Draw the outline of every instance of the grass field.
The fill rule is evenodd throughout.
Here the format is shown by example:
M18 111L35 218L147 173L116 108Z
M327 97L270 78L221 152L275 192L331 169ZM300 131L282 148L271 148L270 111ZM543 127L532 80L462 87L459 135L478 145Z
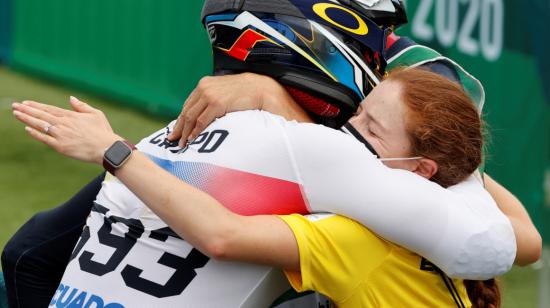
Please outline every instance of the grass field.
M31 99L67 107L69 95L73 95L103 110L109 118L116 132L132 140L136 141L162 126L167 120L154 119L143 114L118 107L114 102L92 96L54 84L42 81L9 71L0 65L0 218L0 250L17 228L35 213L55 206L66 200L90 180L101 172L100 168L64 158L27 137L21 124L12 119L11 102ZM516 268L502 278L504 307L536 307L537 282L538 278L537 271L532 267Z

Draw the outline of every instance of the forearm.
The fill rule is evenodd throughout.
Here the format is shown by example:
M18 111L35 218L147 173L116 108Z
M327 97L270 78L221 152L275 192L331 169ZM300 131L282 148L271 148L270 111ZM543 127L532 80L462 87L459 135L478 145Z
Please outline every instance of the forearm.
M116 171L116 176L126 186L179 235L201 251L213 257L237 261L247 261L282 266L296 265L299 261L296 245L292 232L279 218L266 216L248 217L239 216L229 211L209 195L181 181L155 164L139 151L134 151L124 165ZM64 155L83 161L101 165L106 149L122 138L114 133L103 113L73 97L71 101L74 111L29 101L24 104L13 104L14 114L19 120L27 125L26 130L33 138L49 146ZM49 128L44 133L44 127Z
M281 220L274 216L244 216L238 215L226 209L214 198L182 181L160 168L140 152L135 151L125 165L116 172L116 176L156 214L179 235L192 245L207 255L220 260L248 262L277 266L292 269L299 268L299 259L297 246L290 228Z
M514 264L524 266L537 261L540 257L542 249L542 239L540 235L522 204L513 194L489 176L485 174L484 179L486 188L496 202L501 211L508 217L513 227L517 245L517 252Z
M427 258L452 277L470 279L487 279L506 272L513 264L516 247L513 229L508 219L497 209L494 201L479 181L473 178L446 190L438 185L405 170L389 169L370 154L363 145L350 138L342 138L341 133L312 125L299 125L287 123L288 139L311 211L338 213L356 220L386 239L396 243ZM334 158L334 147L345 153L345 157Z
M177 233L194 246L205 253L215 251L215 240L226 234L233 234L238 221L237 215L218 205L217 201L210 196L181 181L159 167L143 154L135 150L129 160L116 173L117 178L122 182L154 212Z

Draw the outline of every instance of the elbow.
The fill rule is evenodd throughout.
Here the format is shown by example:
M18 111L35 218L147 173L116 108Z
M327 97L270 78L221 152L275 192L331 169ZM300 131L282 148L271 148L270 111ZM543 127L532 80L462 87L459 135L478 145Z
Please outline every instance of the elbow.
M220 235L214 236L209 238L207 243L205 243L201 249L204 254L213 259L217 261L231 261L231 246L229 236L221 234Z
M450 257L451 262L447 263L445 267L440 267L452 278L456 278L474 280L485 280L499 276L509 271L512 267L517 255L516 246L516 242L513 229L509 223L500 224L496 223L487 228L478 232L474 232L464 238L463 243L456 243L453 257Z
M204 253L209 257L218 261L221 261L226 260L228 254L227 250L227 246L223 241L215 240L205 245L203 252Z
M524 264L521 266L529 265L536 262L541 259L542 253L542 239L539 235L538 243L533 246L532 251L529 255L529 256L526 260L525 264Z
M516 239L516 246L517 250L516 257L514 264L520 266L526 266L536 262L541 258L543 245L541 236L536 227L531 222L524 219L510 218L510 220L513 226Z
M242 242L243 234L246 234L249 230L243 222L241 216L231 213L227 217L218 219L216 225L209 230L209 232L202 233L202 239L197 247L203 253L209 257L217 261L240 261L239 256L242 249Z
M526 266L532 264L536 262L541 258L542 252L542 238L538 232L535 232L530 240L526 243L522 243L518 242L518 251L515 262L515 265L522 266Z

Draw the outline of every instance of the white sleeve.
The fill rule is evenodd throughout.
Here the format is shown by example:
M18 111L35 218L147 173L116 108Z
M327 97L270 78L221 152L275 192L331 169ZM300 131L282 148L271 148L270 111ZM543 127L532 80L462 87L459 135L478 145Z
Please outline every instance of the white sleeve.
M456 186L446 189L411 172L386 167L361 144L351 136L316 125L307 125L288 122L284 126L290 153L312 212L331 212L340 214L356 220L383 237L423 256L435 264L451 277L467 279L488 279L502 274L509 270L514 262L516 250L515 236L510 221L500 211L491 197L474 176Z

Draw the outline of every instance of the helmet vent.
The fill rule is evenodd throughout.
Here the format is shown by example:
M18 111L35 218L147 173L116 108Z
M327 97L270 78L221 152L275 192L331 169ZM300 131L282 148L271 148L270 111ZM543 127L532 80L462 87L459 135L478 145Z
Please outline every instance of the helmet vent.
M340 113L340 109L332 105L321 99L311 95L294 87L286 86L286 89L296 102L306 110L314 114L319 116L331 118L336 117Z
M257 47L252 49L250 55L292 55L292 54L289 50L278 48L268 48L270 47L264 48L257 48Z

